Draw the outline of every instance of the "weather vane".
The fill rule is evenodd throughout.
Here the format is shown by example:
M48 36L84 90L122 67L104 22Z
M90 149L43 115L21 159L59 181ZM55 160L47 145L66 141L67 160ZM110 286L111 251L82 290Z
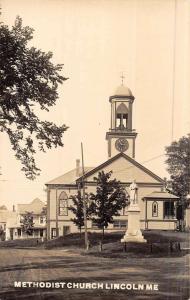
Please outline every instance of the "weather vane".
M123 86L125 76L123 75L123 71L122 74L120 77L122 80L122 84Z

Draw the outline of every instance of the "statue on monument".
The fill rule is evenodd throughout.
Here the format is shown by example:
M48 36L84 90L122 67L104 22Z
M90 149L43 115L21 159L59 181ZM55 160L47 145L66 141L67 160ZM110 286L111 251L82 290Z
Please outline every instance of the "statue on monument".
M135 180L130 184L129 188L130 192L130 204L137 204L138 202L138 198L137 193L138 191L138 187Z
M124 236L121 240L121 242L138 242L145 243L146 241L143 236L141 230L141 218L140 213L141 213L140 209L138 205L138 187L135 180L133 180L129 187L130 197L130 205L128 211L128 227L126 232Z

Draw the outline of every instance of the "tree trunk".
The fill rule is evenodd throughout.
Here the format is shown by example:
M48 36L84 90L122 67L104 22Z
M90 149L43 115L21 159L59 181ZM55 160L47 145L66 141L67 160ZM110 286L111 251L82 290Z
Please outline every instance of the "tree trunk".
M103 225L102 232L102 242L103 244L104 236L104 227Z

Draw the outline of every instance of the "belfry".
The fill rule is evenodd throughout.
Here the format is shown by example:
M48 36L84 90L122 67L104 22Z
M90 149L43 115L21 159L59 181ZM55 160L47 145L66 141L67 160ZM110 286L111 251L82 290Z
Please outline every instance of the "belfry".
M125 153L132 158L135 158L135 141L137 134L133 128L132 121L133 103L135 98L132 93L130 89L122 83L115 91L114 95L110 96L109 100L111 104L111 126L109 130L106 134L106 139L108 143L108 158L115 156L119 152Z

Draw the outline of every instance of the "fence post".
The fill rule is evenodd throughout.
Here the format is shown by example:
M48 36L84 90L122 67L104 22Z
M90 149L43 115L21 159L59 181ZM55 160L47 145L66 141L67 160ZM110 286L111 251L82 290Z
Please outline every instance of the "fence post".
M174 242L170 241L170 251L173 252L173 243Z
M90 248L90 242L91 241L87 240L87 252Z
M100 239L99 244L99 251L102 252L102 241Z
M177 245L178 247L178 251L181 251L181 245L179 241Z

